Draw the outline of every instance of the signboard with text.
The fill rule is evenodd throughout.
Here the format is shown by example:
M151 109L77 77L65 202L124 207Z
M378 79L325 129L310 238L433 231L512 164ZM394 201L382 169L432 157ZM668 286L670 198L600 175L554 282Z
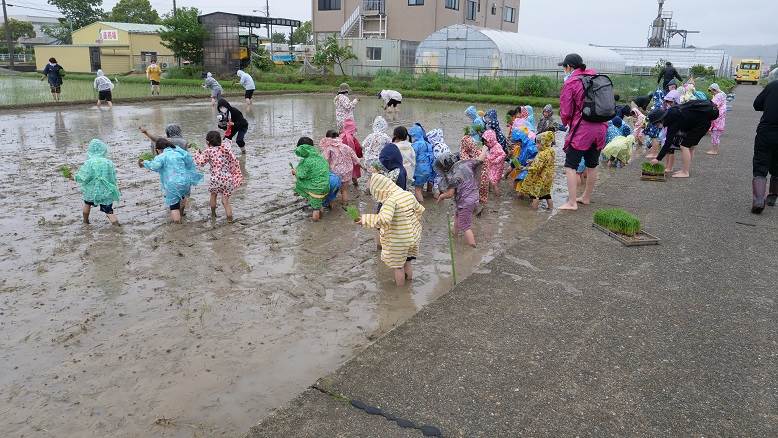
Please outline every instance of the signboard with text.
M118 31L110 29L102 29L99 31L99 35L98 37L99 41L118 41Z

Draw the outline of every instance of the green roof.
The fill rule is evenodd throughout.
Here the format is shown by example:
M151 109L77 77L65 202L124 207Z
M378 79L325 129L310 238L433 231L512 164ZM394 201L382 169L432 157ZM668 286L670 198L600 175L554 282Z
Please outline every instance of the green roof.
M103 21L98 22L116 29L125 31L131 33L158 33L165 29L163 25L149 24L127 23L115 22Z

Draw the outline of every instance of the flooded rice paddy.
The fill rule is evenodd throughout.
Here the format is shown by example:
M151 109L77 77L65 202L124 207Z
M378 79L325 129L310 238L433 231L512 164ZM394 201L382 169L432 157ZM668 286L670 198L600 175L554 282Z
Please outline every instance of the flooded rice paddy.
M0 112L0 145L6 158L0 163L0 270L0 364L0 428L4 436L163 437L239 436L263 417L452 287L446 221L451 205L427 201L420 258L415 263L416 278L408 288L395 288L390 271L379 260L372 233L353 225L339 207L325 214L321 223L312 223L302 201L293 195L288 162L297 162L292 148L302 134L319 138L335 124L331 96L291 96L259 97L248 115L247 154L241 158L247 182L233 197L236 223L226 224L222 210L214 221L209 216L207 182L195 188L184 225L169 224L156 173L137 168L136 157L150 146L137 130L140 124L159 134L167 123L180 123L187 139L200 141L216 122L209 102L188 100L115 106L113 110L82 106L58 109ZM540 227L551 213L531 211L524 201L516 201L505 184L502 198L492 198L488 209L474 225L480 247L471 250L459 239L456 245L457 273L460 281L507 246ZM87 142L95 136L108 142L123 196L116 209L123 227L110 227L103 215L93 208L91 225L81 224L81 198L76 184L63 178L56 169L60 164L81 165ZM409 101L402 105L402 123L419 120L428 128L443 127L448 143L456 150L465 120L461 103ZM368 134L373 117L381 112L377 99L363 98L356 115L361 138ZM373 208L368 196L359 193L357 201L362 211ZM554 193L557 204L566 194Z

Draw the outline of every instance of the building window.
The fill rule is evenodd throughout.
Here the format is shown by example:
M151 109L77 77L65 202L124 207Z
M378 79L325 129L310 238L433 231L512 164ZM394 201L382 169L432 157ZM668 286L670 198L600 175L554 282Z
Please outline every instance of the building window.
M515 8L505 6L504 9L503 18L505 22L515 23Z
M382 60L382 48L380 47L367 47L366 50L366 56L367 60L374 61L378 61Z
M476 19L477 11L476 13L477 9L476 1L474 0L467 0L466 7L466 19L469 20L473 21Z
M411 6L419 6L424 5L424 0L408 0L408 5Z
M481 11L481 0L477 0L477 12L480 13Z
M341 0L318 0L318 8L320 11L337 10L341 10Z
M497 12L497 8L495 3L492 3L491 10L491 15L495 16Z
M455 10L459 10L459 0L445 0L445 8Z

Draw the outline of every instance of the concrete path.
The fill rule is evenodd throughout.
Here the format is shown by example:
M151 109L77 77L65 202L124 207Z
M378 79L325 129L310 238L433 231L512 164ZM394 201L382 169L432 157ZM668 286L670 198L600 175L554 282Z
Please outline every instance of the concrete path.
M691 179L656 182L639 182L639 159L628 168L607 170L616 173L595 195L595 204L573 213L560 213L533 236L525 239L477 273L318 383L346 397L375 405L399 417L438 428L448 437L556 436L778 436L778 208L768 208L761 217L749 214L753 135L759 116L751 107L759 87L740 86L719 157L707 157L708 137L698 149ZM311 388L249 432L248 437L419 437L422 433L361 411ZM645 229L663 240L659 247L628 248L590 226L594 209L618 205L640 216Z

